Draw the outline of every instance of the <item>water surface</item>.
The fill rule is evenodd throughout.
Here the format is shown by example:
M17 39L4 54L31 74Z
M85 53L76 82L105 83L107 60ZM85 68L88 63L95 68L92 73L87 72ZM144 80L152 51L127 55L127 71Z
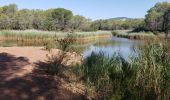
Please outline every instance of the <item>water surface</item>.
M137 45L141 42L137 41L131 40L124 38L110 37L112 38L104 38L99 40L84 44L85 43L79 44L77 44L72 47L72 51L75 51L79 53L83 54L84 58L85 58L90 55L91 55L92 52L99 53L99 52L103 52L105 55L110 57L116 53L118 53L123 57L126 59L128 59L128 56L132 54L133 52L134 45L135 46ZM5 40L7 41L0 41L0 46L8 47L13 46L42 46L45 44L41 43L33 43L33 45L30 41L30 43L25 43L13 41Z
M126 59L128 59L129 55L133 54L134 52L134 47L138 45L141 42L137 41L133 41L128 39L122 38L113 37L111 38L103 39L91 44L86 48L82 51L84 57L86 57L90 55L91 55L92 51L93 52L97 53L102 52L107 56L111 57L112 56L116 53L118 54L118 53L123 57Z

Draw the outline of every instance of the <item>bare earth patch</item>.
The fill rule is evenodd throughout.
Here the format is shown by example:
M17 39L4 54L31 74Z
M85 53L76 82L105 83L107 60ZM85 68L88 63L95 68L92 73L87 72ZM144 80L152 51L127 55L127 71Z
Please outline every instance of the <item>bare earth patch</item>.
M0 96L0 100L45 100L72 99L83 99L83 97L82 93L79 93L66 88L68 83L64 80L59 78L60 77L54 79L54 77L47 74L43 69L47 60L47 55L50 56L53 54L57 55L61 51L57 49L53 49L50 53L43 48L41 47L0 47ZM72 64L74 63L79 64L83 61L81 55L67 53L67 57L64 59L63 64L67 65Z

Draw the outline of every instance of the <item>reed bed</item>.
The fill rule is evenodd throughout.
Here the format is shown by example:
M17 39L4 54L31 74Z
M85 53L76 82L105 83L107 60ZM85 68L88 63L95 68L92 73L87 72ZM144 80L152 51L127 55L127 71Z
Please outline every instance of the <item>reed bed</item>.
M164 41L155 40L151 41L148 41L144 44L138 47L139 48L133 48L136 53L135 55L129 55L129 57L128 61L123 58L119 53L112 56L113 57L108 57L102 52L98 53L100 54L93 53L88 57L84 59L84 64L81 66L76 68L76 69L75 73L82 77L82 81L87 85L87 96L91 96L94 99L107 99L120 100L124 99L129 100L168 100L170 97L170 73L170 45L168 45L169 41ZM91 89L93 89L93 92L91 92Z
M18 44L24 46L24 45L29 46L34 46L35 42L37 47L37 45L39 45L41 46L46 44L55 43L55 40L59 39L64 38L68 35L66 34L71 34L71 33L63 32L46 31L32 30L19 30L21 31L15 30L3 30L1 31L0 32L0 40L7 40L16 41L17 43ZM88 43L94 41L95 41L101 38L111 37L112 35L110 31L99 31L95 32L78 32L72 33L72 37L72 39L76 40L76 43Z
M151 32L137 32L139 33L130 32L130 30L117 30L112 32L113 36L119 37L122 38L126 38L134 40L147 40L156 38L158 37Z
M39 39L44 38L50 38L54 37L61 38L65 37L68 33L66 32L60 32L46 31L30 30L19 30L21 31L15 30L2 30L4 31L0 31L0 36L8 37L12 37L16 38L14 37L29 38L41 38ZM110 35L111 35L111 32L109 31L97 31L95 32L77 32L73 33L73 35L76 39L77 37L79 38L90 37L95 36Z

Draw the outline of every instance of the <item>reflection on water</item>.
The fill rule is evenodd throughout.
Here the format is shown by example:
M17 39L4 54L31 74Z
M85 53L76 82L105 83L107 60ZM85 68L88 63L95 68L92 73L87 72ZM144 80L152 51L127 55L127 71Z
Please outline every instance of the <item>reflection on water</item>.
M88 48L84 49L83 54L84 57L86 57L90 55L91 55L92 52L98 53L102 51L102 53L103 51L105 55L110 57L114 55L115 53L119 53L120 55L126 59L128 59L128 56L132 54L133 54L133 50L134 46L138 45L141 42L137 41L133 41L128 39L122 38L118 38L114 37L110 39L107 39L101 40L95 43L88 46Z
M9 47L18 45L16 43L16 42L9 40L3 40L5 41L0 41L0 46L5 47Z
M71 47L72 51L79 52L77 53L82 53L84 57L86 57L90 55L91 55L92 52L98 53L102 51L103 52L104 52L106 56L110 56L110 58L113 54L118 53L123 57L126 59L127 59L129 55L133 53L133 46L137 45L141 42L137 41L135 41L123 38L119 38L114 37L110 38L101 39L97 41L90 43L85 43L87 44L82 43L76 44ZM43 46L44 44L45 43L40 43L36 41L31 44L32 42L28 43L30 42L23 43L25 42L16 41L18 42L10 41L0 41L0 46L8 47L11 46Z

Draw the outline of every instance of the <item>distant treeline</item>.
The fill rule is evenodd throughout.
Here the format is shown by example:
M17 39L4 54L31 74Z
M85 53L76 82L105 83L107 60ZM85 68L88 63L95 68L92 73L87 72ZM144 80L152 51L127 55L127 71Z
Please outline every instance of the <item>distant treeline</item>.
M163 32L168 34L170 30L170 3L168 2L161 2L163 3L159 3L155 4L155 6L148 10L147 14L146 15L144 20L144 24L140 26L142 26L143 27L139 27L134 30L135 31L140 31L144 30L147 31L151 31L155 33Z
M6 6L0 7L0 29L4 30L8 29L15 30L36 29L38 30L59 31L87 31L108 30L123 30L127 29L137 31L151 31L156 33L159 32L163 32L168 33L170 29L170 3L166 2L161 2L163 3L159 3L155 4L155 6L148 10L147 15L146 13L145 19L137 19L125 18L123 19L119 18L113 19L115 18L102 20L97 20L93 21L84 17L80 15L73 15L72 11L62 8L50 9L46 10L32 9L34 10L24 9L19 10L16 4L11 4Z
M84 17L80 15L73 15L72 11L62 8L50 9L46 10L32 9L34 10L27 9L23 9L19 10L16 4L11 4L6 6L0 7L0 29L6 30L7 29L16 30L35 29L41 30L58 31L67 31L71 30L84 31L106 30L123 29L133 29L139 27L143 20L141 19L127 19L125 20L117 19L97 20L93 21Z

